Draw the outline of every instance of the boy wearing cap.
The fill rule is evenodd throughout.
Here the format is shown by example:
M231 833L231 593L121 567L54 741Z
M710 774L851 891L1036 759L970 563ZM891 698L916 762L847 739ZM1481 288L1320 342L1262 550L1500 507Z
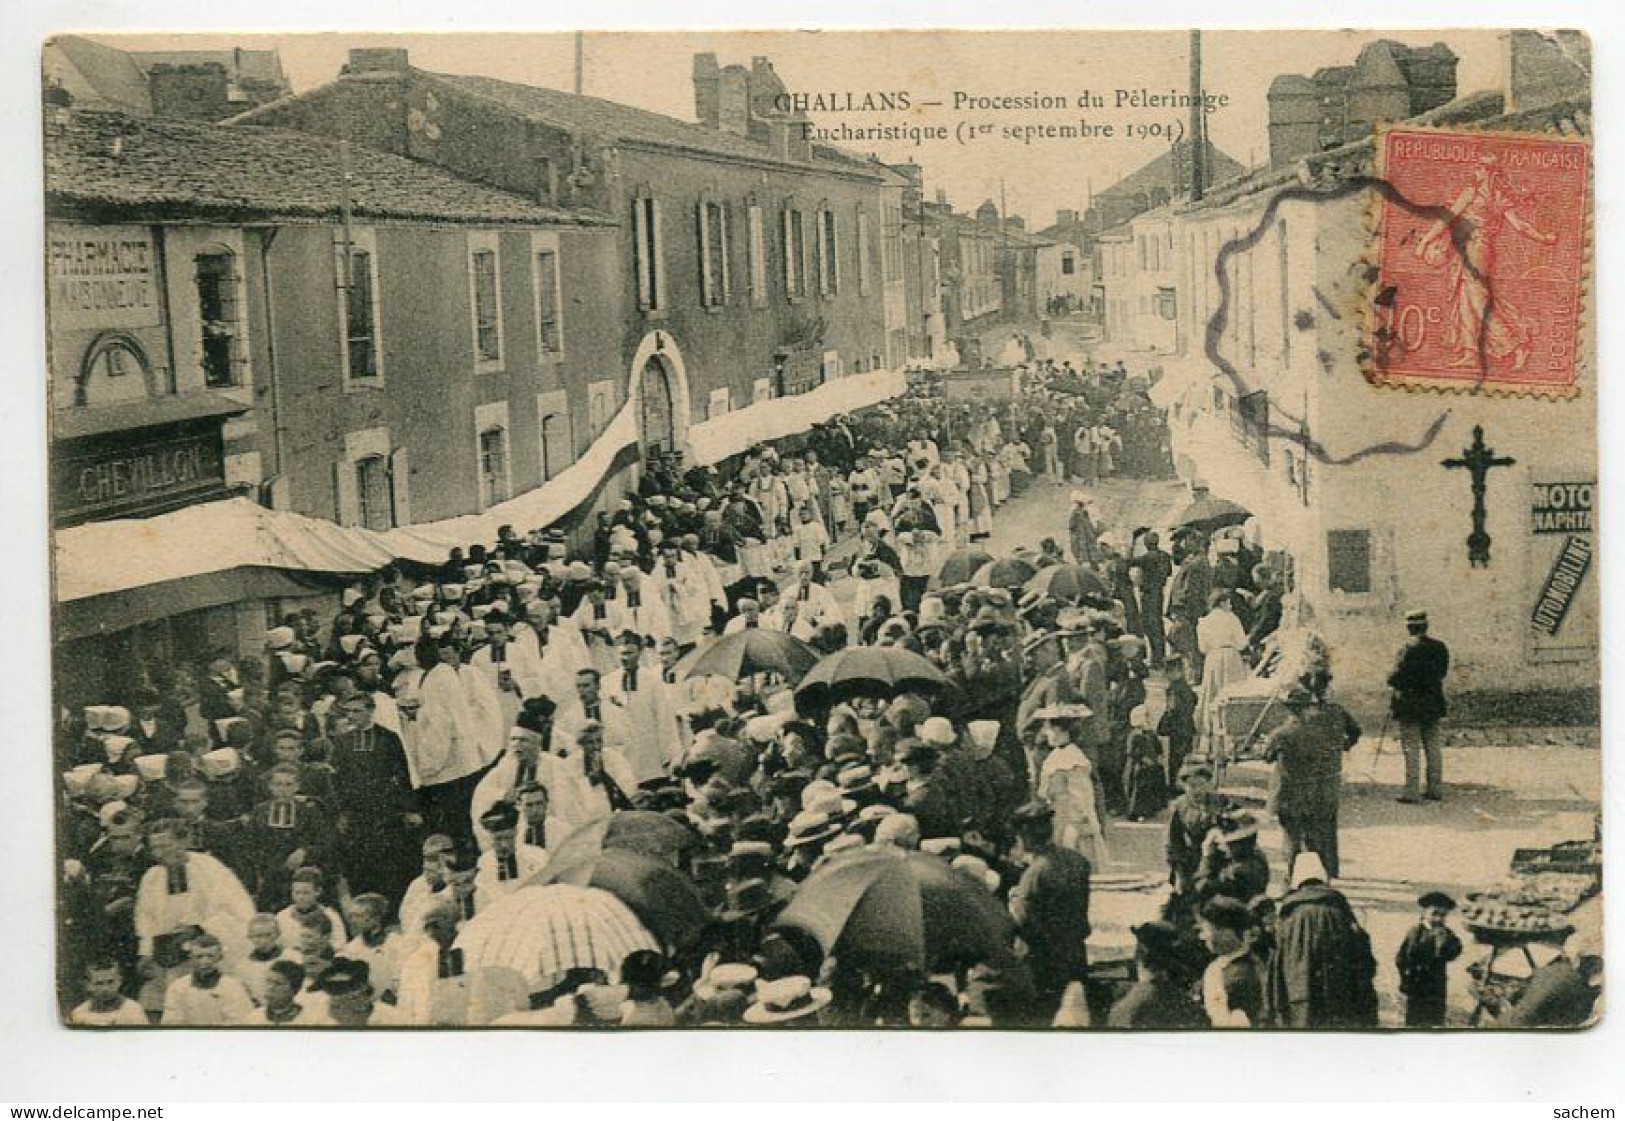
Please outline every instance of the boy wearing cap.
M480 819L480 825L490 839L490 847L480 854L476 862L475 884L478 895L476 909L483 910L514 891L541 871L548 859L546 851L520 841L518 835L521 816L516 804L500 800L484 812Z
M1461 940L1446 924L1449 913L1455 909L1455 901L1445 893L1432 890L1418 898L1419 921L1406 935L1395 958L1401 989L1406 998L1405 1022L1407 1027L1445 1027L1448 992L1448 964L1462 955L1463 947Z

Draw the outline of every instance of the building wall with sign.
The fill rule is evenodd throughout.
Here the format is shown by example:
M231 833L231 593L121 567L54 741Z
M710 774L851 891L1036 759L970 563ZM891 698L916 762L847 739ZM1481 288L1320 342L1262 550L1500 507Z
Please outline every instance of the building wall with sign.
M164 310L163 229L144 225L101 225L72 222L49 222L46 237L52 410L136 400L170 391L177 377Z
M1309 620L1332 643L1339 688L1356 697L1380 698L1411 607L1428 610L1434 633L1453 649L1450 692L1594 688L1598 683L1595 563L1577 577L1556 633L1536 627L1535 614L1561 559L1560 590L1592 541L1576 516L1537 524L1537 512L1551 513L1551 484L1571 484L1562 494L1579 494L1596 482L1595 375L1569 402L1402 391L1371 386L1359 366L1362 313L1371 296L1363 263L1367 195L1284 203L1266 221L1264 194L1184 212L1176 218L1183 349L1168 365L1171 433L1180 474L1248 507L1258 518L1265 546L1289 551ZM1470 445L1474 425L1483 425L1487 445L1517 463L1489 470L1484 503L1492 557L1487 567L1470 564L1467 546L1473 499L1468 471L1441 466ZM1225 246L1236 246L1226 260L1226 297L1212 268ZM1204 351L1209 337L1232 378ZM1563 553L1570 536L1586 539Z

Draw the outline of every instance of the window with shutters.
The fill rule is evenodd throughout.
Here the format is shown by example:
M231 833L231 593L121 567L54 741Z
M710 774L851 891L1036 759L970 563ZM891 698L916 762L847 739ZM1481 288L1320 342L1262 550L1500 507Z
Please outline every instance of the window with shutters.
M762 208L752 203L747 209L747 247L751 305L760 308L766 305L768 298L768 271L764 224Z
M1371 536L1369 530L1332 530L1327 532L1328 586L1331 591L1360 594L1369 593L1372 589L1372 557Z
M826 207L820 209L817 216L818 242L818 273L820 294L825 297L836 296L839 286L839 254L838 215Z
M538 332L538 346L543 355L556 358L563 353L563 331L561 303L559 254L555 248L538 250L535 255Z
M358 507L358 523L365 528L380 531L394 528L395 522L388 460L380 455L371 455L354 462Z
M807 285L805 250L805 232L802 211L793 207L786 207L782 213L782 234L785 288L787 299L792 302L806 297Z
M858 295L863 296L868 294L870 283L870 262L871 243L869 214L860 206L857 211L855 225L857 244L857 275Z
M901 203L894 201L886 201L883 205L882 251L881 255L883 280L887 282L894 282L903 278L903 220Z
M382 427L345 432L343 458L335 466L337 520L344 525L383 530L407 523L405 451L401 449L392 450L389 429Z
M725 204L710 200L700 202L697 207L697 218L701 290L701 302L703 307L721 307L730 299L728 216Z
M601 434L613 418L616 404L616 382L609 380L591 382L588 387L589 413L589 424L594 438Z
M500 262L496 234L474 233L469 235L471 296L473 311L476 360L476 367L482 371L498 370L503 360Z
M342 338L341 354L347 387L379 386L383 381L382 344L379 313L379 290L376 252L371 230L351 229L347 241L341 237L336 247L335 259L339 295Z
M480 483L480 501L483 509L505 501L509 496L508 441L507 430L501 426L483 429L478 436Z
M570 422L568 414L563 412L553 412L542 417L540 423L541 456L544 481L555 478L573 462L574 457L570 431Z
M641 310L652 312L662 310L667 306L661 225L661 208L659 202L649 194L639 194L633 200L634 271L636 280L638 305Z
M205 383L209 388L225 388L239 385L242 350L240 335L239 284L234 255L227 250L202 254L195 259L198 302L201 330L200 351Z

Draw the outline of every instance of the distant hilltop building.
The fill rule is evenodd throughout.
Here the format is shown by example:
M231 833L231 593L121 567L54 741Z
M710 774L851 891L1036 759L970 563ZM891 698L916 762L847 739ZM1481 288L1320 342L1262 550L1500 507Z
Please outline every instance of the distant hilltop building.
M208 122L219 121L292 94L277 51L240 49L161 51L126 51L77 36L67 35L54 38L45 45L42 59L45 83L66 89L76 107L115 110L136 117L181 119Z
M1378 40L1364 46L1353 65L1323 68L1310 76L1283 74L1275 79L1268 93L1270 154L1271 167L1287 166L1302 158L1372 135L1378 122L1409 119L1455 100L1458 57L1443 42L1416 48L1391 40Z

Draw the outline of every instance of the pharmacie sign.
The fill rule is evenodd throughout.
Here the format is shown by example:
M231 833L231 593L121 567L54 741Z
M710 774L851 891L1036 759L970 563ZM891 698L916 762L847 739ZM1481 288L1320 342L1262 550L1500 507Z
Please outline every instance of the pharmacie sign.
M97 226L54 222L47 229L47 256L51 317L61 326L80 328L129 328L158 325L161 321L160 275L152 232L145 226Z
M1589 481L1553 482L1538 482L1533 485L1531 508L1533 532L1539 534L1591 533L1593 526L1593 504L1595 484Z

